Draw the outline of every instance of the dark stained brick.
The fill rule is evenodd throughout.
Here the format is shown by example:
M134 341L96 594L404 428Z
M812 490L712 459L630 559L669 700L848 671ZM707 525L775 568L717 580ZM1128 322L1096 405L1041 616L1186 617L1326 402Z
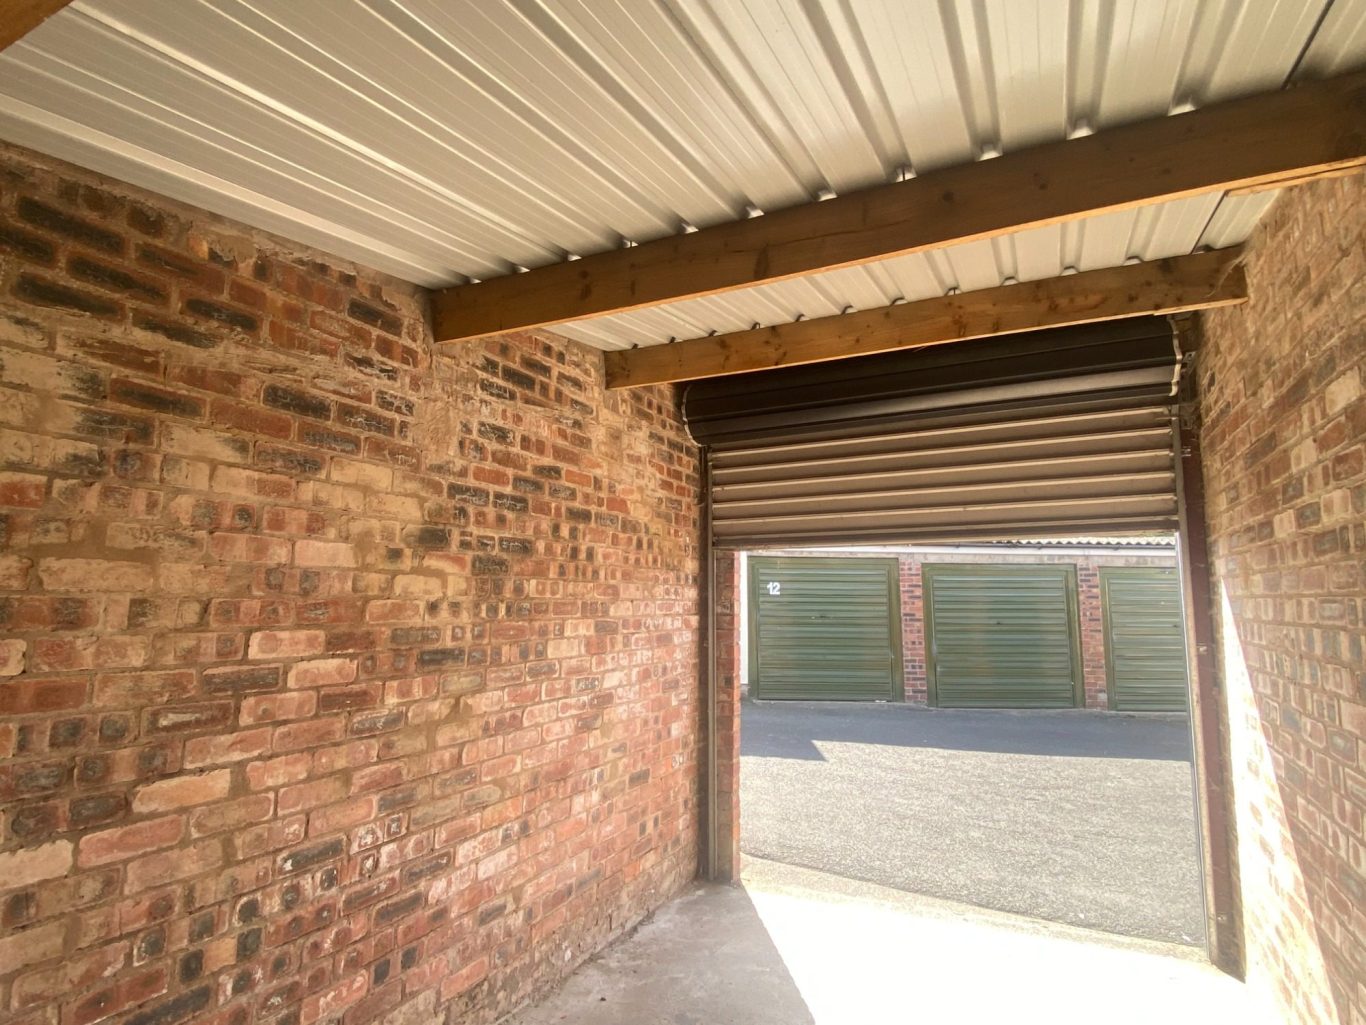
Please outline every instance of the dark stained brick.
M445 648L443 649L428 649L420 652L417 657L418 665L422 668L434 668L464 664L466 657L466 652L464 648Z
M442 549L449 548L451 541L451 532L450 528L431 525L426 525L419 527L411 528L405 533L404 542L413 547L433 548Z
M353 297L348 306L348 314L351 318L367 324L395 336L402 336L402 320L394 314L381 309L374 305Z
M305 848L298 848L288 853L280 859L280 871L286 875L314 867L341 856L345 850L345 844L342 839L336 838Z
M55 263L56 249L51 242L17 227L0 223L0 247L23 256L29 261L47 264Z
M190 396L126 380L116 380L111 383L110 395L115 401L181 417L200 418L204 415L204 404Z
M173 1025L186 1019L202 1010L209 1005L211 994L211 987L206 984L183 993L167 1001L133 1015L124 1020L123 1025Z
M337 421L345 426L370 433L393 437L397 431L394 419L364 408L340 402L337 408Z
M199 317L217 322L229 327L250 333L257 331L260 325L259 320L253 315L240 310L207 300L192 297L182 302L182 311Z
M133 296L163 303L168 297L167 291L157 283L136 276L120 269L83 256L75 255L67 261L68 271L73 277L108 290L122 292Z
M199 349L214 348L220 344L220 340L196 328L142 312L134 312L132 322L134 327L157 334L170 340Z
M299 415L319 420L328 420L331 415L331 404L328 400L304 392L278 385L268 385L263 391L262 400L266 405Z
M112 300L29 274L25 273L20 275L13 292L17 297L37 305L64 308L103 318L115 318L123 312L122 304Z
M447 483L447 497L469 504L481 506L488 505L490 501L490 493L487 489L456 483Z
M119 234L96 225L29 197L20 197L16 207L17 215L27 223L108 253L119 254L123 252L125 241Z

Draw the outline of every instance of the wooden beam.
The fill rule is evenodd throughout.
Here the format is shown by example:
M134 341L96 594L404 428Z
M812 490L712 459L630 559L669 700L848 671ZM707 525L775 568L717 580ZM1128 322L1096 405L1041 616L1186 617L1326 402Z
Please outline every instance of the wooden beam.
M1293 175L1285 178L1265 181L1260 183L1229 189L1227 195L1235 197L1249 195L1316 182L1322 180L1352 176L1366 171L1366 164L1355 164L1347 166L1317 170Z
M1248 294L1240 263L1241 247L992 288L830 317L795 322L675 343L606 353L606 386L617 388L727 375L1052 327L1075 325L1147 314L1167 314L1245 302Z
M1245 188L1366 163L1366 73L1357 73L1038 147L740 221L438 292L434 297L434 328L437 341L461 340L718 293L787 278L1231 188Z
M71 0L0 0L0 50L4 50L34 29L44 21L65 7Z

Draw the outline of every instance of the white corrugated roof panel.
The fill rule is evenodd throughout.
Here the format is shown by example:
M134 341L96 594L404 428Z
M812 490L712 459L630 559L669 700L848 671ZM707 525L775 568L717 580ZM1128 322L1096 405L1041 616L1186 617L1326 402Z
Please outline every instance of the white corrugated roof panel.
M433 287L479 279L710 225L1028 146L1283 85L1293 77L1337 74L1366 64L1366 0L621 0L176 0L78 0L0 56L0 136ZM978 288L1229 245L1245 239L1275 193L1240 197L1200 197L770 285L562 326L562 332L603 348L650 344Z

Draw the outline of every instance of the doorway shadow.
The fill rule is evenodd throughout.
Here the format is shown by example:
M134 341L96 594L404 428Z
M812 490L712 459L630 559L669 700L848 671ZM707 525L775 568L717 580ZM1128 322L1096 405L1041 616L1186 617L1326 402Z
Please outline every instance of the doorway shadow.
M816 702L746 702L741 713L741 757L778 758L817 761L825 760L817 745L822 742L1046 756L1177 761L1192 760L1189 721L1178 715L1139 716L1074 710L956 710L919 708L914 706Z
M587 962L544 1002L508 1020L504 1025L640 1025L659 1022L674 1025L711 1025L725 1021L753 1025L814 1025L815 1019L746 888L716 884L698 884L653 914L637 931Z

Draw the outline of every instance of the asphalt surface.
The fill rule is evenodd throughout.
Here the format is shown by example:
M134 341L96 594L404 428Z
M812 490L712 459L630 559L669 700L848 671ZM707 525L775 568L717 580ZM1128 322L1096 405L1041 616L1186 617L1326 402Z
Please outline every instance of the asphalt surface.
M926 710L901 705L762 702L745 704L742 711L741 844L745 854L948 900L1134 937L1198 945L1204 943L1187 723L1177 716L1131 716L1102 713Z

